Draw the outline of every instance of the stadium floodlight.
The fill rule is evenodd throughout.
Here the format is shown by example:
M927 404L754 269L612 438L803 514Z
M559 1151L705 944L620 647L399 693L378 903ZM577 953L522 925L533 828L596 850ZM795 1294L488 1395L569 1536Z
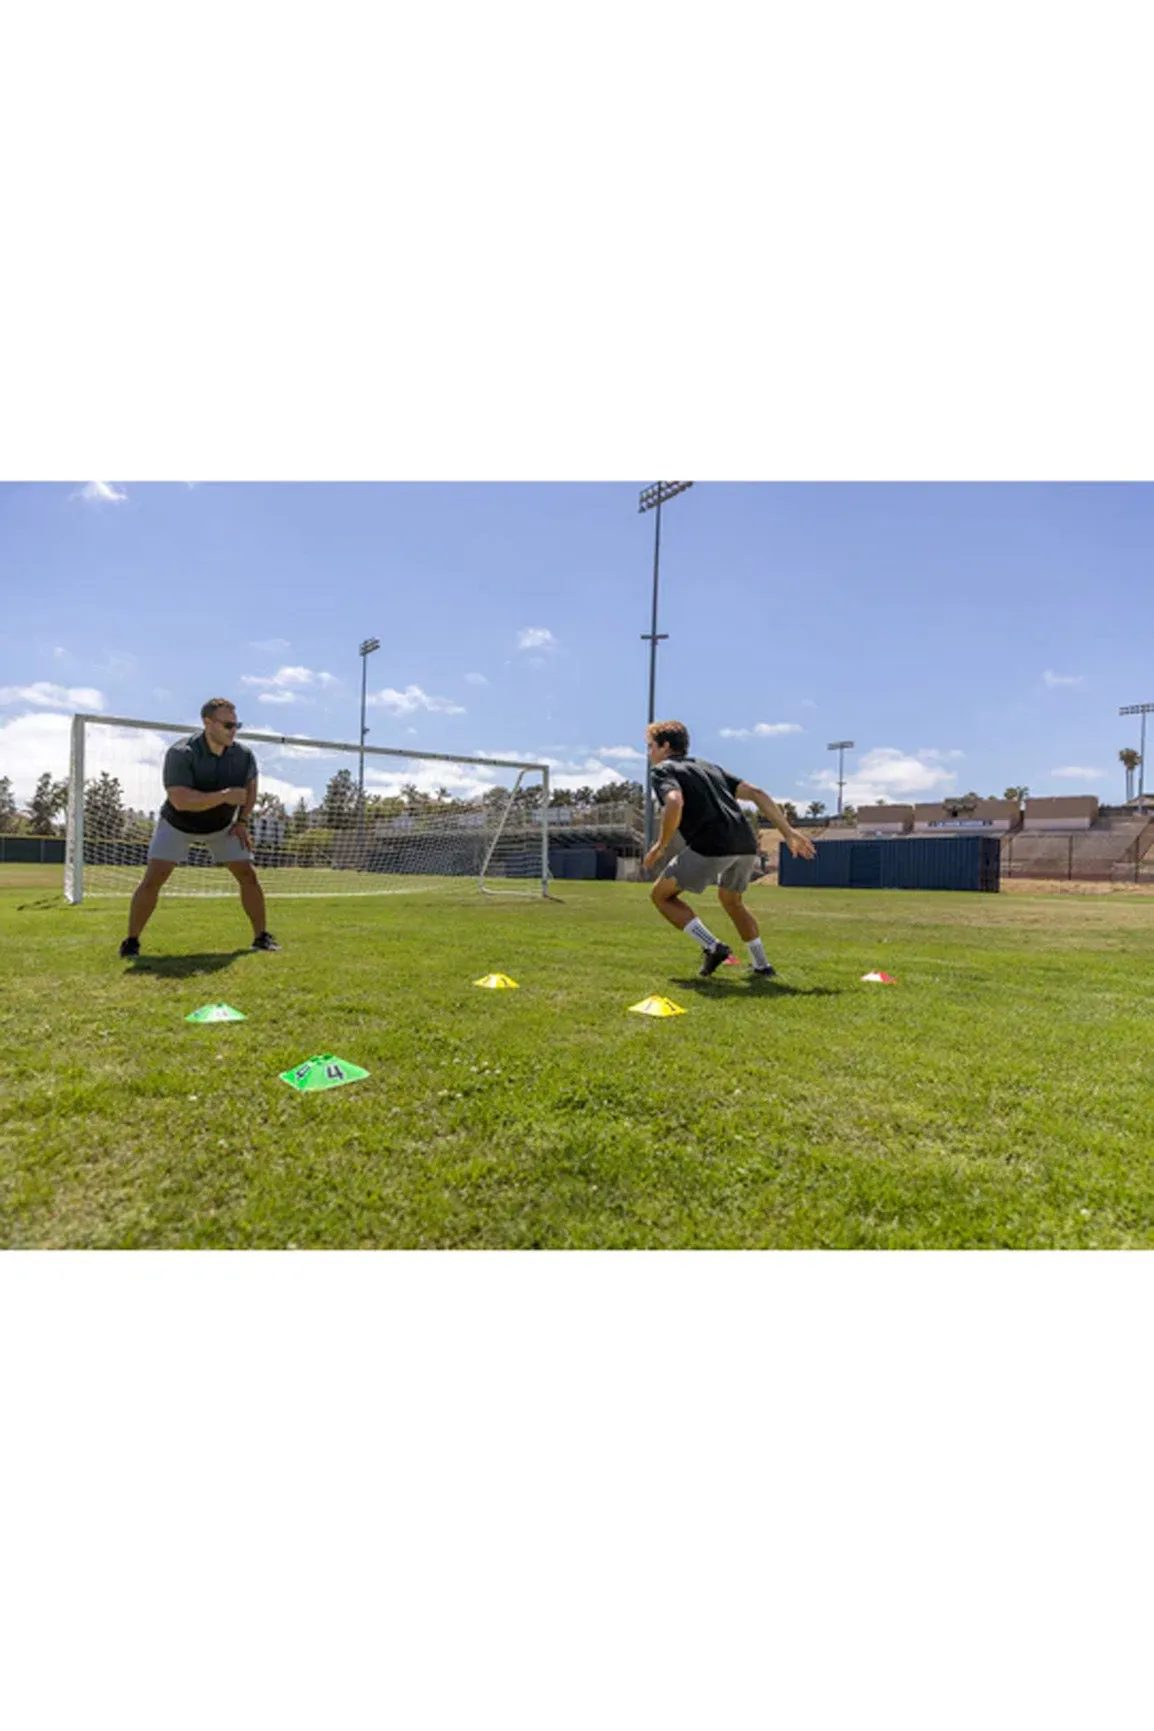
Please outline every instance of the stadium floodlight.
M362 660L362 685L360 723L360 740L358 794L358 834L362 850L364 843L364 742L368 729L365 722L367 687L367 660L370 654L380 648L380 640L375 638L366 638L359 646L359 653Z
M667 633L657 633L661 506L692 486L693 482L658 482L642 490L639 501L639 514L652 509L656 510L653 578L651 632L640 636L650 644L648 700L648 723L652 724L655 718L655 684L657 643L667 638ZM652 799L652 770L647 757L645 787L645 848L647 853L653 844L654 818Z
M854 741L850 740L844 740L827 744L827 750L836 750L839 754L837 817L841 818L843 809L844 765L844 751L854 749Z
M1139 714L1141 718L1141 732L1139 774L1138 806L1142 810L1144 793L1145 739L1146 715L1154 711L1154 702L1121 707L1118 712L1120 716Z
M263 823L253 851L267 893L274 897L460 892L529 897L549 894L549 842L566 814L550 809L550 770L538 763L400 749L244 730L242 742L256 750L260 780L290 806L285 819ZM162 791L167 748L197 731L196 726L85 713L73 716L64 891L70 904L89 896L130 896L142 877ZM362 844L355 777L360 752L412 790L374 817L371 833ZM235 895L231 874L213 867L210 854L194 843L188 864L175 868L165 896ZM429 791L435 773L460 790L459 797L446 801Z

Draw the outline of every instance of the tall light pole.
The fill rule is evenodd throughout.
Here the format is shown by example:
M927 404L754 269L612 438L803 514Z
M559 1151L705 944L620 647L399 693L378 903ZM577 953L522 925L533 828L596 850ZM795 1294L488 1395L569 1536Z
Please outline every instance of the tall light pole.
M641 491L638 512L643 513L651 509L656 510L652 600L651 632L640 636L650 644L648 703L648 723L652 724L655 719L655 688L657 643L669 635L657 632L660 538L662 505L692 486L693 482L659 482ZM647 757L645 788L645 848L647 853L653 844L654 821L651 786L653 774Z
M1145 743L1146 714L1154 712L1154 703L1144 703L1120 708L1118 714L1122 716L1137 713L1141 715L1141 730L1138 805L1142 809L1144 789Z
M839 754L837 817L841 818L843 809L844 765L844 751L854 748L854 742L850 740L828 743L827 750L836 750Z
M357 805L358 817L358 851L363 857L365 837L364 804L364 742L368 729L365 722L367 687L367 660L369 655L381 646L377 638L367 638L359 645L359 651L362 661L362 687L360 719L358 797Z

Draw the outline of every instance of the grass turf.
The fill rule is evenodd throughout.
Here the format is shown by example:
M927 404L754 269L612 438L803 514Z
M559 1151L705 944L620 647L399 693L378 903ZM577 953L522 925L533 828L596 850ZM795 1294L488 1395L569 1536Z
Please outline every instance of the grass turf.
M1154 1244L1154 1165L1149 1043L1154 1027L1154 901L754 889L750 898L781 980L753 986L733 968L699 983L697 947L657 917L642 885L562 883L556 902L444 901L433 895L270 902L270 922L285 947L280 955L254 955L238 900L161 900L137 965L116 959L126 903L99 899L70 910L58 898L58 868L0 867L0 942L6 955L0 1141L0 1243L8 1247L933 1248L1147 1247ZM302 1098L277 1073L325 1051L368 1068L368 1081ZM247 1014L242 1024L186 1025L186 1012L223 998ZM670 996L690 1014L657 1021L625 1013L651 991ZM520 991L482 992L470 982L493 970L511 974ZM718 932L724 924L712 894L695 905ZM897 976L895 988L859 983L875 967Z

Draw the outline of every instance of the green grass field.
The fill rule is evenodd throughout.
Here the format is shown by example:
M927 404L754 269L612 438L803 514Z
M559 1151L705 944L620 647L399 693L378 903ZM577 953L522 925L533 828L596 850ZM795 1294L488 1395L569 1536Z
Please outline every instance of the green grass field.
M162 900L137 965L117 960L127 904L98 899L71 910L58 897L58 868L0 867L0 940L4 957L0 1241L5 1247L1077 1248L1154 1246L1154 900L754 889L750 897L781 981L754 987L734 968L697 982L697 947L659 920L642 885L561 883L557 902L442 901L436 894L270 902L281 955L249 954L247 924L236 900ZM304 1058L331 1051L369 1069L367 1082L300 1097L276 1077ZM654 991L670 996L690 1013L663 1021L628 1014L626 1007ZM246 1013L243 1024L185 1024L187 1011L222 998ZM484 992L470 982L493 969L512 975L520 991ZM872 967L897 976L895 988L859 983ZM696 906L728 938L712 894Z

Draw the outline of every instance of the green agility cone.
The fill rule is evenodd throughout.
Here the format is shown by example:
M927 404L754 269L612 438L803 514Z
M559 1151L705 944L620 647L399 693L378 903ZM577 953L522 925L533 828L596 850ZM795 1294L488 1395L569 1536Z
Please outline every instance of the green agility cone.
M369 1072L330 1054L313 1057L295 1068L280 1074L278 1078L299 1092L313 1092L322 1091L366 1078Z

